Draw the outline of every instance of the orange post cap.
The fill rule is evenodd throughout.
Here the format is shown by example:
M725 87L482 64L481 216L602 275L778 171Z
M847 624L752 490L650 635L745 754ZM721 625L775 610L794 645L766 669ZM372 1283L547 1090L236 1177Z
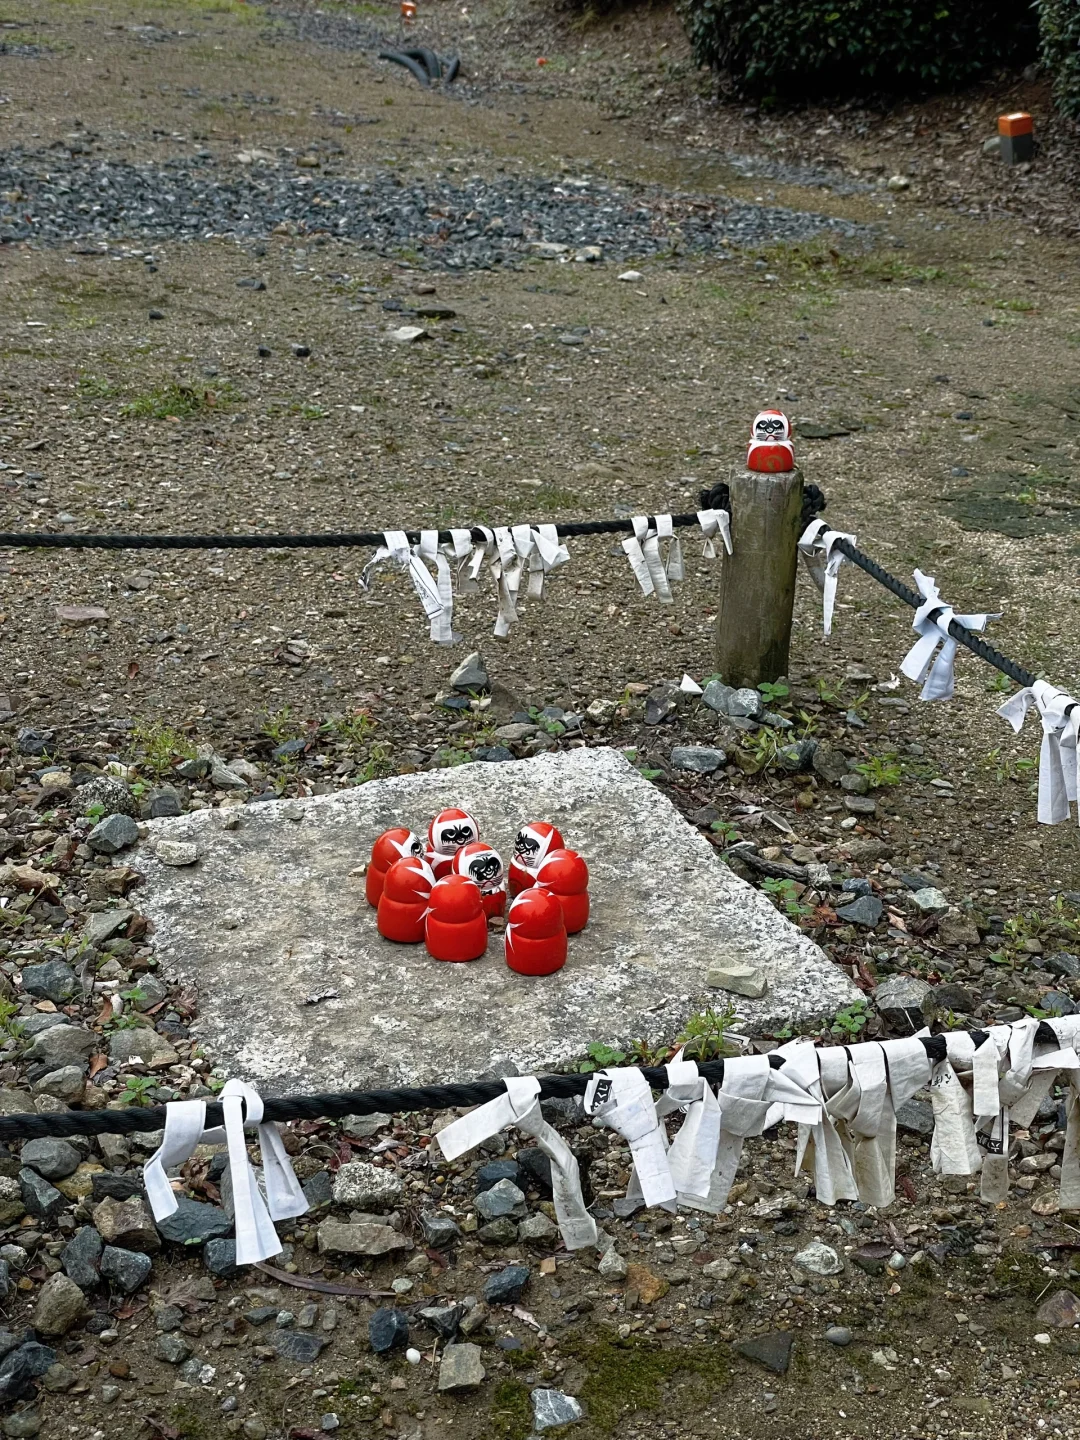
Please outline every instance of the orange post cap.
M998 116L998 131L1000 135L1011 137L1033 133L1033 123L1032 116L1026 112L1016 112Z

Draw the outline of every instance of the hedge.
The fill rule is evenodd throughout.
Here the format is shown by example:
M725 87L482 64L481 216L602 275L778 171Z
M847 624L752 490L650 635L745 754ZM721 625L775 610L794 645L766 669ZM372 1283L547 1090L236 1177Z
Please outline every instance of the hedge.
M1043 61L1051 78L1055 102L1062 113L1074 119L1080 119L1080 0L1039 0L1038 6L1041 52Z
M885 0L678 0L697 62L714 70L734 93L784 100L894 91L909 92L958 88L1003 65L1023 64L1037 55L1037 28L1034 12L1024 0L908 0L908 4ZM1080 0L1042 0L1042 10L1058 12L1057 31L1067 47L1071 40L1074 64L1080 17Z

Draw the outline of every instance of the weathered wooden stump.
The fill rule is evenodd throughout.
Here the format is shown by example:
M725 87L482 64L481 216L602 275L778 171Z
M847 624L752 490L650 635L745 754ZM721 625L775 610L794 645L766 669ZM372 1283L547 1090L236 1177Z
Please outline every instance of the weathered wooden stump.
M780 473L738 472L730 480L731 523L733 554L725 557L722 568L719 607L714 628L716 668L727 685L754 686L787 674L796 578L797 548L802 507L803 479L800 469Z

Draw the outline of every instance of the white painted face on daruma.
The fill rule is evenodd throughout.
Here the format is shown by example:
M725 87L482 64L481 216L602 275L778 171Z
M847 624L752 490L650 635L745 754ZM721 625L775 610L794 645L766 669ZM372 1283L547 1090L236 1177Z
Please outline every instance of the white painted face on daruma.
M481 842L472 842L461 848L457 853L454 864L455 873L473 880L485 895L505 886L506 874L502 859L493 848Z
M752 426L752 440L765 443L791 439L790 422L784 413L777 410L768 410L757 413Z
M431 823L429 837L432 850L438 854L446 856L452 855L464 845L478 840L478 827L476 821L461 809L451 809L440 812Z

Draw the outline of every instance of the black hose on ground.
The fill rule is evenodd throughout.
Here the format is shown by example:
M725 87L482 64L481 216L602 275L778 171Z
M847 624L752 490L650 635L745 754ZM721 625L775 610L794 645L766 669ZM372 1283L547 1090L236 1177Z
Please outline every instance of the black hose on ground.
M447 85L451 84L457 77L459 73L461 64L459 56L453 56L449 62L444 77L444 83Z
M400 52L405 56L415 60L422 64L432 80L439 81L442 77L442 68L438 56L432 51L425 47L416 47Z
M409 70L412 75L426 88L430 88L430 79L427 69L419 62L408 55L401 52L385 50L378 53L378 58L398 64Z

